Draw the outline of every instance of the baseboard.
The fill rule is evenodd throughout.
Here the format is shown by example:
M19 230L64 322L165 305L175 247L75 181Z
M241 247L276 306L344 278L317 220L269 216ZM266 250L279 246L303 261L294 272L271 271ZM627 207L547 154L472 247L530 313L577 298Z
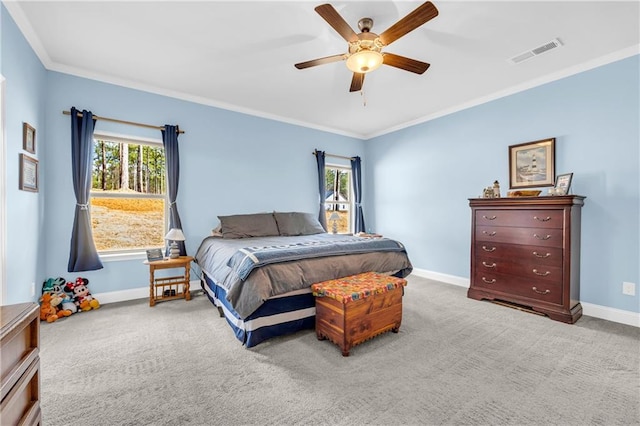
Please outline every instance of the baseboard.
M613 308L584 302L580 302L583 308L583 315L589 316L614 322L634 326L640 328L640 313ZM412 274L417 276L467 288L470 286L470 280L466 278L450 275L422 269L414 268Z
M594 317L637 327L640 327L640 313L636 313L631 311L627 311L614 308L606 307L585 302L581 302L583 309L583 315Z
M417 268L413 268L412 274L420 277L434 280L462 287L469 288L470 284L470 280L467 278L460 277Z
M149 285L145 285L147 286L130 289L103 293L92 293L93 297L97 299L101 304L105 304L140 299L148 299L150 295L149 292ZM200 290L200 280L190 280L190 288L191 292Z

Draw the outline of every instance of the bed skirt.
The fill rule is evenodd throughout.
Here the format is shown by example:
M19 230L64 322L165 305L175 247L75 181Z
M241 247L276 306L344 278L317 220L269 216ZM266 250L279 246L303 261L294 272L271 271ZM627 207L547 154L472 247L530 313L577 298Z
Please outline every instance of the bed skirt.
M257 310L248 317L243 319L238 314L230 305L226 298L226 291L215 283L204 271L201 277L201 284L205 293L213 305L217 307L223 314L227 322L233 331L237 339L247 347L253 347L264 341L273 337L289 334L305 329L313 329L315 325L315 300L310 288L294 291L267 299Z

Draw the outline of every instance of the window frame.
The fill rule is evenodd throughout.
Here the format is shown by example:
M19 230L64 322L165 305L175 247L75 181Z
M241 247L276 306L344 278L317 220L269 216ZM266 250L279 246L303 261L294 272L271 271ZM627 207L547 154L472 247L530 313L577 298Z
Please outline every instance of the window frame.
M349 204L348 227L347 234L353 234L354 221L355 217L354 208L353 191L354 193L353 180L353 173L352 169L350 165L339 164L333 163L325 163L325 176L328 169L339 169L348 172L349 180L349 192L347 201L330 201L324 200L325 204L325 211L327 210L326 205ZM327 226L330 230L330 225L328 222ZM327 190L325 186L325 191Z
M94 143L98 140L103 140L116 143L124 143L138 145L147 145L162 148L164 151L164 145L161 139L119 134L105 131L94 131L93 137ZM169 208L169 200L168 191L162 196L158 195L144 194L130 194L106 193L94 192L92 188L89 195L89 205L92 198L138 198L157 199L164 198L164 216L162 237L168 232ZM98 254L101 260L106 262L113 261L141 259L146 259L146 250L152 248L164 248L164 246L155 246L143 248L110 250L97 250ZM165 181L167 181L166 158L165 152Z

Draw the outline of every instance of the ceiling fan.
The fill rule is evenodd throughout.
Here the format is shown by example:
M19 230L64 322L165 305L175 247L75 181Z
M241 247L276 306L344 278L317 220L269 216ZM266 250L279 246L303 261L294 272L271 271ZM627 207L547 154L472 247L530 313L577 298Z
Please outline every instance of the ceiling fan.
M365 74L375 70L384 64L418 74L422 74L429 68L430 64L391 53L381 52L383 48L437 16L439 12L432 3L427 1L379 35L371 32L374 21L370 18L363 18L357 23L361 32L357 35L331 4L324 4L316 7L315 11L348 42L348 53L339 54L295 64L296 69L302 69L339 61L346 60L347 68L354 72L349 92L362 90Z

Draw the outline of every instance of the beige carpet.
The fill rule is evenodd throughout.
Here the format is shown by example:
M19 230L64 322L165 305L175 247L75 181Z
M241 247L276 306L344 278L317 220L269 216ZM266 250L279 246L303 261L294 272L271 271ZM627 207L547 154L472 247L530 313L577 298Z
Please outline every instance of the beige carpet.
M353 348L350 357L342 357L336 345L317 340L312 330L266 342L248 350L241 346L215 308L200 294L189 302L179 300L163 302L150 309L147 300L113 304L42 326L41 350L43 425L222 425L251 424L266 425L299 424L356 425L364 424L459 425L640 425L640 329L583 316L574 326L509 308L466 298L466 289L410 276L404 299L404 322L398 334L388 333Z

